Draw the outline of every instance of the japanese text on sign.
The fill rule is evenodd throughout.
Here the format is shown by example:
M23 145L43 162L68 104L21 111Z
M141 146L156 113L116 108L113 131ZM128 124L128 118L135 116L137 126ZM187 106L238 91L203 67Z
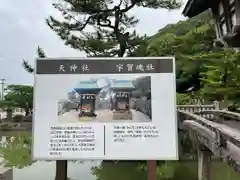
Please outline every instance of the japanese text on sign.
M75 151L81 152L88 151L86 152L93 151L94 151L95 147L95 135L93 130L91 126L88 126L84 125L86 126L70 127L51 127L51 135L49 147L49 154L52 155L61 155L62 152L68 151L77 152Z
M125 64L117 64L116 67L117 71L120 72L126 68L128 72L132 72L135 67L135 70L144 72L145 71L154 71L155 68L154 68L153 64L149 64L145 65L141 64L129 64L123 65ZM76 72L77 69L80 69L81 71L82 72L89 71L89 68L87 64L84 64L80 66L80 67L75 64L71 64L73 65L70 65L66 67L67 66L61 65L59 67L59 71L61 72L65 72L67 67L68 69L69 70L71 71L69 72Z
M115 126L114 127L114 133L113 131L114 137L114 142L124 142L128 139L145 138L158 138L159 134L159 132L155 126L153 125L154 126L147 125L149 126L139 125L127 125L129 126L123 125L117 125Z
M109 58L93 59L89 58L69 59L44 59L37 59L36 66L36 74L105 74L132 73L173 73L173 62L168 58L151 58L147 60L144 58L135 59L127 58L119 58L113 59Z
M87 64L82 64L81 66L75 65L77 64L72 64L68 66L67 67L61 64L59 67L59 72L66 72L66 68L69 68L67 69L71 71L69 72L76 72L77 69L80 69L82 72L89 71L89 68Z
M124 70L124 68L126 68L128 72L132 72L134 69L135 67L135 70L144 72L145 71L154 71L155 68L154 68L153 64L149 64L145 65L141 64L126 64L126 66L123 65L125 64L117 64L116 67L117 71L120 72Z

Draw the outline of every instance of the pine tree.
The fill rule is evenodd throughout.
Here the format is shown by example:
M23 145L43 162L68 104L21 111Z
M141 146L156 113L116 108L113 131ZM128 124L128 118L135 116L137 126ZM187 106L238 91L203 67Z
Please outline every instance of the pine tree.
M37 50L37 57L39 58L43 58L47 57L45 53L42 48L41 49L38 45Z
M29 64L29 62L23 59L23 66L26 71L30 73L33 73L34 72L34 68ZM37 50L37 57L39 58L43 58L47 57L45 54L45 53L38 45Z
M128 12L135 7L159 8L174 9L180 7L180 4L175 1L177 0L118 0L120 1L108 0L60 0L60 2L53 4L54 8L62 13L64 21L57 20L51 15L46 21L49 27L59 35L66 45L69 45L73 48L85 52L89 56L117 56L121 57L132 51L144 41L144 37L140 37L135 31L131 32L130 28L133 28L137 24L139 20L133 16L129 16Z
M205 67L204 65L205 70L201 73L202 79L201 77L202 87L201 92L203 96L207 99L212 100L226 101L231 100L235 101L240 95L240 53L237 53L232 50L228 49L224 49L224 50L213 52L208 53L204 53L198 56L195 56L195 60L198 59L205 62Z

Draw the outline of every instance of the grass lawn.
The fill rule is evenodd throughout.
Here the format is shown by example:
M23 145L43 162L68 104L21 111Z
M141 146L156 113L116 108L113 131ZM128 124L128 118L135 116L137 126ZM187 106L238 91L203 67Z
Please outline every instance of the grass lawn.
M172 180L196 180L197 178L197 162L191 161L193 162L187 161L183 162L175 162L174 165L175 166L174 177L173 176ZM220 161L216 160L212 162L212 175L211 180L238 180L240 179L240 175L236 173L233 169L226 164Z

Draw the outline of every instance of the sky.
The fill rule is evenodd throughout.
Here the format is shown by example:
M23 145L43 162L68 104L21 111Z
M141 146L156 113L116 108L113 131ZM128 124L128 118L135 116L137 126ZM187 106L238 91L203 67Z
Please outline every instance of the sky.
M23 59L29 61L33 66L36 55L36 49L38 45L43 49L48 57L83 57L85 53L74 50L69 47L65 46L63 41L46 25L45 21L49 14L59 18L59 14L52 6L53 0L1 0L0 7L0 79L2 78L6 79L6 84L33 84L33 75L27 73L21 65ZM172 24L184 19L186 19L181 15L182 9L171 11L163 9L154 10L145 8L136 8L130 11L131 13L141 20L136 27L137 33L142 34L152 35L168 24Z

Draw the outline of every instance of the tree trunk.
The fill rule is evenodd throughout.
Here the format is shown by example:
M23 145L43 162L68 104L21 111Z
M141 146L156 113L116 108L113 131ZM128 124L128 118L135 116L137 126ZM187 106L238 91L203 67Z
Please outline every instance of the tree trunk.
M7 109L7 121L11 121L12 119L12 109Z
M28 116L29 114L29 110L31 110L27 107L24 108L25 112L25 116Z

